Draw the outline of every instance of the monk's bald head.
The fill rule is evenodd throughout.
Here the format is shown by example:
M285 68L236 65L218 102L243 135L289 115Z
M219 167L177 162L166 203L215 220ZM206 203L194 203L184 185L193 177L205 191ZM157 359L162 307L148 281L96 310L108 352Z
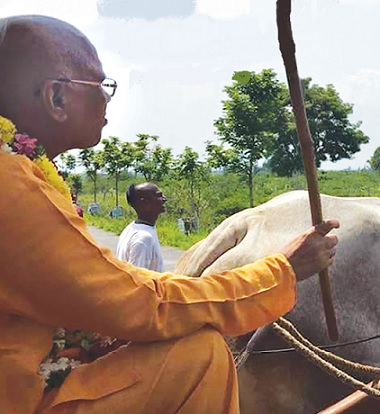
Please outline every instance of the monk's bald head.
M105 75L94 47L84 34L70 24L51 17L30 15L0 19L0 115L13 121L19 131L37 138L51 158L71 148L86 148L97 144L101 136L101 131L105 124L105 110L110 97L102 89L100 85ZM85 82L92 82L92 86L86 85ZM80 81L75 83L70 80Z
M65 22L46 16L16 16L0 20L0 80L2 87L0 91L0 112L8 107L30 99L38 92L39 85L47 78L53 79L63 77L72 78L73 70L77 70L86 65L89 56L96 56L96 51L89 41L79 30Z

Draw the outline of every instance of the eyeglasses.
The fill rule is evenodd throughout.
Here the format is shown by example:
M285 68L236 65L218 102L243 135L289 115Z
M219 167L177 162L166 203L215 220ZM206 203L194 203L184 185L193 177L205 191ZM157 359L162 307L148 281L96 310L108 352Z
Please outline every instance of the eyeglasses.
M92 86L101 87L106 94L110 97L114 96L118 85L116 81L110 78L105 78L102 82L77 80L66 78L58 78L60 79L55 79L55 81L67 83L81 84L86 85Z

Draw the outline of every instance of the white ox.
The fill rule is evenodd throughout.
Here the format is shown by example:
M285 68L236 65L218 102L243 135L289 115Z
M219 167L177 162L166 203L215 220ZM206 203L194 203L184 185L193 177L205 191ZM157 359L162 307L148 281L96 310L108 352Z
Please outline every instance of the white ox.
M340 337L339 342L351 341L375 335L380 332L380 198L344 198L321 195L324 218L337 218L342 226L334 232L338 235L339 243L335 262L329 271ZM296 191L281 195L260 206L240 212L228 218L205 239L187 251L180 260L175 272L194 276L200 276L236 267L277 251L294 237L310 226L311 218L307 192ZM313 366L296 353L265 355L251 355L239 373L240 400L242 413L279 414L314 414L350 393L350 389ZM298 305L286 316L315 344L331 344L327 336L317 277L312 277L298 285ZM372 341L359 345L353 345L336 349L334 353L355 361L375 365L380 364L380 341ZM257 331L250 343L250 348L255 350L283 348L288 346L274 334L269 326ZM360 378L367 381L372 378Z

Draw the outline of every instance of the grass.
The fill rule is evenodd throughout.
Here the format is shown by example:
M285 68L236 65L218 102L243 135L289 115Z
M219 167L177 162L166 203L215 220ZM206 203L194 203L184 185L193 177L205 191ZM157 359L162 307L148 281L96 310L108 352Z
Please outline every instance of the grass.
M194 244L207 236L208 231L204 230L199 232L186 235L180 231L176 223L168 219L158 220L157 224L157 231L161 246L166 246L175 247L179 249L186 250ZM94 216L85 212L85 218L87 223L94 226L113 233L119 235L123 230L134 218L134 216L126 218L126 217L112 219L112 218L104 216Z

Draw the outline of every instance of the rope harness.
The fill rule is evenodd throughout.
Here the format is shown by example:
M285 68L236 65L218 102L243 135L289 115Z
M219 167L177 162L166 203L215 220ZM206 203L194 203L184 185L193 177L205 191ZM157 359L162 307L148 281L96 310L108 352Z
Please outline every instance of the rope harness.
M271 325L274 332L301 353L308 360L329 374L356 390L360 390L375 398L380 398L380 391L379 387L380 375L380 368L352 362L324 350L314 345L300 334L293 324L284 318L279 318L279 320ZM371 374L376 378L373 382L374 386L370 386L347 373L343 370L353 373L360 373ZM235 364L238 371L241 368L249 357L250 353L246 346L235 358ZM266 351L260 351L261 354Z

